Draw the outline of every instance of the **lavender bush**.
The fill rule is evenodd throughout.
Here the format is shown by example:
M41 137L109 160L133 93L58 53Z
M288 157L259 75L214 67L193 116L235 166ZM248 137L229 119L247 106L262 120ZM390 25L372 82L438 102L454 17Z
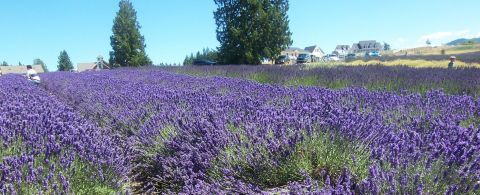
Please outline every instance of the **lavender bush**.
M425 94L413 93L372 92L362 88L349 88L334 90L315 87L286 87L223 77L211 77L205 78L175 74L155 69L121 69L112 71L79 73L54 73L44 74L42 87L53 93L63 102L110 135L120 134L121 140L134 144L135 154L129 174L132 188L138 193L254 194L261 193L285 193L302 194L312 192L331 194L429 194L478 193L480 175L479 130L480 99L467 95L447 95L441 90L426 90ZM273 78L284 78L281 74L268 74ZM472 82L477 82L476 78L465 73ZM239 71L234 74L251 74ZM225 69L211 70L221 72Z
M75 111L32 83L19 76L8 75L0 77L0 194L58 194L65 193L88 194L115 191L125 178L125 174L129 169L129 146L116 136L112 134L107 134L75 113Z
M227 66L203 67L195 66L173 67L164 67L161 69L175 72L197 76L219 76L248 79L263 83L284 85L289 86L318 86L336 89L351 87L362 87L376 91L390 91L400 93L404 91L412 93L419 93L423 95L431 90L442 89L446 94L461 95L465 94L475 96L480 95L480 69L474 68L467 68L451 70L436 68L413 68L402 66L389 67L379 65L377 66L347 66L325 67L291 66Z

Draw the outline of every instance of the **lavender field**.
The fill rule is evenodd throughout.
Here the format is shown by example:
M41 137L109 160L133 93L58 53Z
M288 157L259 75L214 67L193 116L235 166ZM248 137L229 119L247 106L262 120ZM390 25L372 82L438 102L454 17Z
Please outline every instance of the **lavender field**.
M121 69L79 73L58 72L42 74L42 83L38 86L30 83L20 76L9 75L0 77L0 194L112 194L116 193L153 194L303 194L312 193L335 194L480 194L480 106L478 69L445 70L441 69L387 68L379 66L350 68L345 67L314 69L230 66L222 67Z
M246 79L269 84L276 84L288 86L316 86L336 89L340 89L350 87L360 87L375 91L389 91L399 93L418 93L425 95L428 91L439 89L448 94L455 95L465 95L480 96L480 68L461 68L453 70L448 70L440 68L413 68L405 66L395 66L389 67L381 65L355 66L322 66L318 67L304 66L233 66L207 66L201 67L197 66L167 67L161 68L168 71L197 76L217 76Z

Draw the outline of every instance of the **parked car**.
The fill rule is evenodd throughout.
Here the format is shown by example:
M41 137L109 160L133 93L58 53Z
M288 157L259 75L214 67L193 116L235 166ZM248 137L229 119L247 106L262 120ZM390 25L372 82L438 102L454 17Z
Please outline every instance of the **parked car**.
M215 65L218 63L208 60L194 60L193 65Z
M340 59L337 55L333 54L328 54L323 57L325 61L340 61Z
M279 56L275 61L275 64L290 64L292 59L288 56L284 55Z
M345 60L355 60L356 58L356 54L352 53L348 54L347 54L345 58Z
M372 51L374 52L367 52L365 55L366 58L370 58L381 57L380 53L376 51Z
M298 64L309 63L312 61L312 58L310 54L299 54L299 56L297 58L297 62Z

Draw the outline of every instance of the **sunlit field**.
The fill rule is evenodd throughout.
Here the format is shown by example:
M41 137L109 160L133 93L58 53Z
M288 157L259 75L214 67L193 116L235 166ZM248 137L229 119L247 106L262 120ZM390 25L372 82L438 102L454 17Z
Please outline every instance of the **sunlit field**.
M284 193L302 194L312 192L347 194L387 194L393 192L410 194L459 193L478 193L479 168L477 160L480 156L478 134L480 121L479 88L479 70L471 68L450 70L445 69L374 66L316 68L252 66L224 66L220 67L198 67L123 69L77 73L60 72L42 74L43 82L38 87L19 76L9 75L0 77L0 145L1 193L33 194L40 193L111 194L117 192L142 193L233 194ZM36 105L34 112L25 112Z

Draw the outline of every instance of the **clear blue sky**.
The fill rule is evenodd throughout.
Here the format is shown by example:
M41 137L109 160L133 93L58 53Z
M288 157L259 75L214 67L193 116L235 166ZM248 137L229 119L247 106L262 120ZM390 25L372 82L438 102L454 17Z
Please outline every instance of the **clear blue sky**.
M290 29L293 33L293 46L302 47L317 44L327 52L331 52L337 44L351 44L360 40L371 39L389 43L396 49L413 47L423 45L426 39L430 38L434 44L438 45L460 37L480 37L480 17L478 13L480 6L480 0L350 0L335 1L313 0L290 0ZM108 53L111 49L109 39L114 16L118 9L118 0L0 0L0 7L2 11L0 15L0 60L16 65L20 61L24 64L31 64L34 58L41 58L51 70L56 70L57 60L60 51L65 48L74 64L82 62L93 62L99 53L108 58ZM162 62L182 62L186 54L197 51L205 47L215 48L219 45L216 39L213 11L216 7L212 0L133 0L134 7L138 12L137 16L141 26L141 33L145 36L148 54L155 64Z

